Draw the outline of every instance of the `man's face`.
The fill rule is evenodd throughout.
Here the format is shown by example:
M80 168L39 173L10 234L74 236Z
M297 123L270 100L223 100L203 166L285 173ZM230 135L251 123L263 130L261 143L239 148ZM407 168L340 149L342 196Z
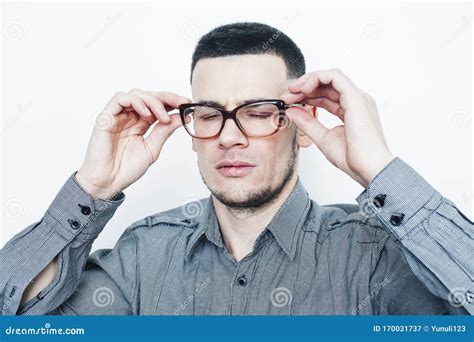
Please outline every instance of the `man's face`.
M219 137L205 140L193 138L193 150L197 153L199 169L203 180L211 192L220 202L234 209L251 210L268 205L282 190L287 182L295 176L297 150L296 129L293 124L288 128L281 130L272 136L260 138L246 137L239 129L233 120L227 120ZM193 72L192 83L193 102L204 102L211 101L220 104L229 111L246 101L254 99L278 99L287 84L287 69L282 59L276 55L264 55L243 55L202 59L198 61ZM217 166L224 161L249 163L254 166L224 171Z

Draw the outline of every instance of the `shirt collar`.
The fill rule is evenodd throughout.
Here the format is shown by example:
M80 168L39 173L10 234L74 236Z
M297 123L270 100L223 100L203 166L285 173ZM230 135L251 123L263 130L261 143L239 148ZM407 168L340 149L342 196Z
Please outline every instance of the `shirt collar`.
M310 207L311 201L308 194L304 188L299 177L292 191L277 211L266 229L270 231L282 249L292 261L296 251L297 233L301 228L304 222ZM193 235L187 246L185 257L187 261L204 236L211 242L222 249L224 245L211 195L204 201L202 214L198 219L199 222L198 229Z

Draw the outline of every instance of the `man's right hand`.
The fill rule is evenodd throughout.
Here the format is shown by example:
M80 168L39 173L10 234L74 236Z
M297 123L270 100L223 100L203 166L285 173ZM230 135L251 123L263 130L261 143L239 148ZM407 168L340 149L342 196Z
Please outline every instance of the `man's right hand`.
M75 177L79 184L94 198L108 199L138 180L158 158L163 145L168 138L181 124L179 114L167 114L170 110L177 109L181 104L192 102L188 98L168 92L143 91L138 89L133 89L127 93L117 92L96 120L96 124L89 142L84 162ZM143 136L156 121L158 121L146 137Z

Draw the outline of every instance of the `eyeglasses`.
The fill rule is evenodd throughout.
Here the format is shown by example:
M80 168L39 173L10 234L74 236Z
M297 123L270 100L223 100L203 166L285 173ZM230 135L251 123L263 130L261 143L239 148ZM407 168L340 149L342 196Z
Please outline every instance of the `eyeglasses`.
M274 134L284 127L287 120L285 112L288 108L295 107L304 107L306 104L293 104L287 105L284 101L276 99L270 99L268 100L260 100L244 104L237 107L231 111L227 111L223 108L199 103L182 104L179 108L181 120L185 129L192 137L200 139L207 139L214 138L220 135L225 125L226 119L233 119L239 129L248 137L266 137Z

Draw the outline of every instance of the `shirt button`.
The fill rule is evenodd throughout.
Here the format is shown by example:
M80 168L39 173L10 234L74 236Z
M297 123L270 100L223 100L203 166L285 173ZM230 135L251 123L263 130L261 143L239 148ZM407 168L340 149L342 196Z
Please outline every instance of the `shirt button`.
M70 224L71 228L76 229L78 229L80 226L79 222L75 220L72 220L68 219L68 223Z
M81 208L81 213L85 215L90 215L91 213L91 208L88 206L84 206L80 204L77 205Z
M384 194L379 194L375 196L373 202L376 207L379 208L383 207L385 203L386 195Z
M242 286L245 286L247 284L247 280L245 276L246 275L242 275L242 276L238 278L238 284Z
M402 222L405 215L397 213L398 214L393 214L390 219L390 223L395 226L399 226Z

